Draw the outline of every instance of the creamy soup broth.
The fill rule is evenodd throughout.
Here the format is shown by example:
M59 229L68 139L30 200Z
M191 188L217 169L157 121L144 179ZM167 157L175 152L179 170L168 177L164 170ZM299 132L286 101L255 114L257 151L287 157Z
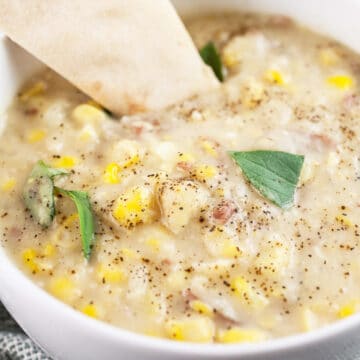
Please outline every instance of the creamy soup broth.
M167 110L141 115L114 117L50 70L45 70L26 83L6 113L6 125L0 143L1 160L0 175L1 232L5 247L18 266L39 286L75 309L89 316L135 332L182 341L222 343L256 341L312 330L357 312L360 305L359 225L360 205L359 133L360 129L360 58L342 45L307 30L280 16L236 14L188 19L187 26L199 49L211 39L218 48L226 70L225 82L215 91L197 96ZM56 196L56 215L50 227L44 229L35 222L22 199L23 184L38 159L53 167L67 169L71 174L56 179L57 186L88 192L96 220L96 240L89 262L83 256L76 208L69 199ZM280 209L259 194L246 180L228 152L260 149L284 151L305 156L293 206L286 210Z

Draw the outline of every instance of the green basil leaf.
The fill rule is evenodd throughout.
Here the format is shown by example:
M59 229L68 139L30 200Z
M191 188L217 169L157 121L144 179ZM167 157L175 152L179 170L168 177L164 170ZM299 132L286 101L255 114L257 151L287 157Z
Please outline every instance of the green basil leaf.
M74 202L76 206L79 215L80 229L82 240L82 246L84 255L87 260L90 258L93 244L95 240L95 223L88 195L85 191L74 191L66 190L56 187L56 190L61 194L70 197Z
M229 152L230 155L240 167L244 175L255 188L266 198L281 208L288 208L293 205L294 195L299 179L304 160L304 156L279 151L275 151L257 150L259 151L235 152L237 151Z
M26 181L23 191L23 196L26 206L36 221L43 227L48 227L51 223L55 215L54 196L54 185L53 181L54 177L68 174L67 172L61 169L54 169L45 164L43 161L38 161L35 165Z
M221 59L219 54L213 42L209 41L200 51L200 54L204 62L211 67L213 71L217 77L221 82L224 80L223 73L223 67Z

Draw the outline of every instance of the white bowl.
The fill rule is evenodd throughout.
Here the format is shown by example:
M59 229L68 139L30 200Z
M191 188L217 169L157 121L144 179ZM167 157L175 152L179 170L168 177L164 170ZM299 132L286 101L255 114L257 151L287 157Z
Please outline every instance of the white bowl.
M200 345L175 342L147 337L116 328L89 318L75 311L52 297L32 283L28 278L21 273L7 256L4 249L0 246L0 298L10 312L28 334L55 359L74 360L99 360L122 359L126 360L205 359L240 359L244 360L255 359L279 360L322 359L352 358L360 338L360 315L356 315L321 329L308 333L274 340L258 344L220 345ZM319 32L332 36L360 53L360 0L304 0L300 1L276 0L178 0L174 2L182 14L193 14L218 11L250 10L288 15ZM0 129L6 120L4 112L21 84L25 79L42 65L12 43L0 36L0 115Z

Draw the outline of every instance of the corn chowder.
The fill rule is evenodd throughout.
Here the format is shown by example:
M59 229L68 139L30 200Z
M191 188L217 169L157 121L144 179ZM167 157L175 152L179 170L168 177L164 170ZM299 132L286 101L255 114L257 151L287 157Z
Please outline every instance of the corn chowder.
M88 316L140 333L182 341L230 343L259 341L314 329L355 313L360 309L359 221L360 215L360 179L358 134L360 130L360 58L338 43L305 30L283 17L242 14L193 19L186 23L199 49L208 43L222 65L221 75L226 79L217 90L191 99L162 112L116 118L49 70L38 75L25 85L6 114L6 124L1 141L1 227L3 243L20 268L37 284L62 301ZM273 188L266 182L270 173L279 178ZM251 173L249 164L263 167ZM261 158L245 159L244 153Z

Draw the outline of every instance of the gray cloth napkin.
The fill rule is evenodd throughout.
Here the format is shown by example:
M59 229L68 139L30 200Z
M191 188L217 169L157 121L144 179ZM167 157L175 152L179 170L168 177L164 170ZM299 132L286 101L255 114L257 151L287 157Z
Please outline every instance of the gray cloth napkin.
M52 360L42 352L24 333L18 326L15 322L9 315L2 305L0 303L0 360Z
M24 333L0 303L0 360L52 360L48 356L37 347ZM334 355L333 357L323 360L360 360L360 351L359 347L360 339L359 335L359 339L346 347L341 353L341 355ZM311 359L304 359L305 360L313 360Z

